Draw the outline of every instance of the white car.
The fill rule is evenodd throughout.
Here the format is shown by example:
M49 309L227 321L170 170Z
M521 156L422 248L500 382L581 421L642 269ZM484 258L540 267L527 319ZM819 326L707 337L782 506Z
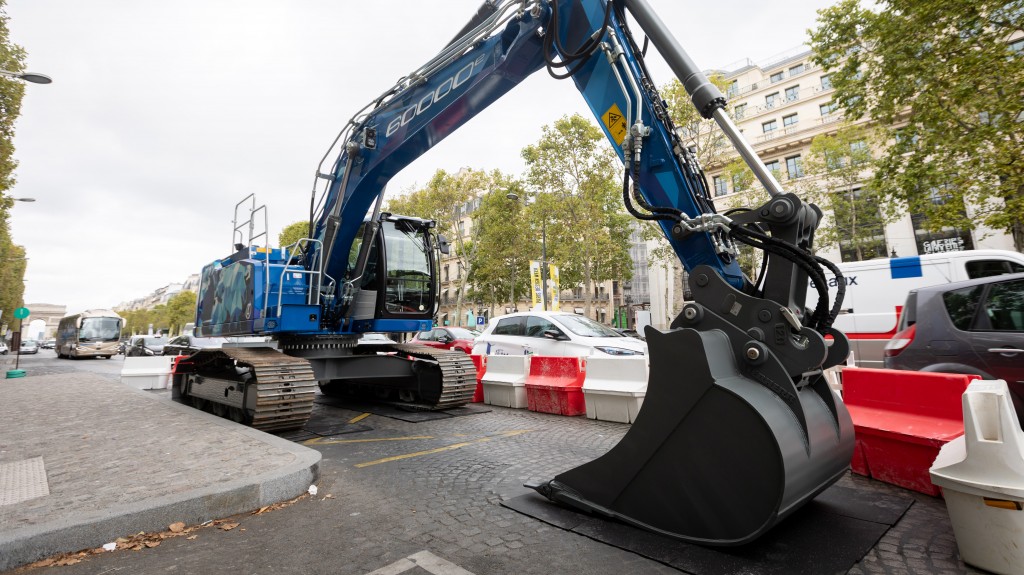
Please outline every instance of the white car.
M472 351L473 355L531 355L568 357L577 356L601 356L605 357L647 355L647 344L641 340L623 335L611 328L583 316L571 313L538 311L534 312L521 312L492 318L484 331L475 341Z

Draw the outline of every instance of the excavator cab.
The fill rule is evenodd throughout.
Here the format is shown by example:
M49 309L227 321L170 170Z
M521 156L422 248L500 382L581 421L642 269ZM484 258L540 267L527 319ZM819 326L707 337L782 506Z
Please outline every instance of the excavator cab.
M434 317L438 303L437 282L441 242L433 230L435 225L433 221L384 213L374 222L364 223L350 249L346 285L351 294L346 297L352 307L353 330L357 332L374 331L411 331L409 322L429 321Z

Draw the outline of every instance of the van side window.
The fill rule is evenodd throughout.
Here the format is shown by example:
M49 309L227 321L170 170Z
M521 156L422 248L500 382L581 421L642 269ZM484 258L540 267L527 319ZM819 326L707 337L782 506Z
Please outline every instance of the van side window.
M506 335L519 336L523 335L523 326L522 317L514 317L499 320L492 334L495 335Z
M1024 332L1024 280L1015 281L992 284L985 306L985 310L992 330L999 331Z
M1016 262L1005 260L975 260L966 263L966 269L968 277L972 279L994 276L1004 274L1024 272L1024 266Z
M979 305L984 286L976 286L942 293L943 300L948 314L954 326L960 330L969 330Z

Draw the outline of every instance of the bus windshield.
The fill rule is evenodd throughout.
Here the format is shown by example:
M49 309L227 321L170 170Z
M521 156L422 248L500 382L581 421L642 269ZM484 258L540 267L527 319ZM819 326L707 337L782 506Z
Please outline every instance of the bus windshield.
M81 328L79 332L79 340L83 342L90 341L96 342L109 341L116 341L120 338L121 319L117 318L103 317L83 318Z

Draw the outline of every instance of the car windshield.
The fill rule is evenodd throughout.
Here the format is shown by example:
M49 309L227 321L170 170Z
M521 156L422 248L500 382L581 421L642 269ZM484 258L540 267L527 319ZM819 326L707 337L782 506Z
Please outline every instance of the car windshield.
M37 345L35 340L25 340L21 342L21 346L25 347L29 347Z
M161 347L166 344L164 338L150 337L145 337L143 345L147 347Z
M558 322L565 326L568 330L577 335L588 337L624 337L613 329L588 318L581 316L568 314L555 316Z
M467 329L461 328L447 328L453 337L460 339L473 339L479 335Z

